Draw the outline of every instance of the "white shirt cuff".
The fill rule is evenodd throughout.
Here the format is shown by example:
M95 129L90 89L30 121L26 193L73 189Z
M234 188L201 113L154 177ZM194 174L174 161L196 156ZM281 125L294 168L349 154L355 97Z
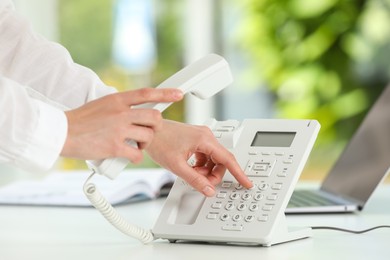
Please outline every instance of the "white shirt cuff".
M17 162L22 168L33 170L49 170L56 162L63 148L67 135L67 131L68 127L66 115L63 111L40 101L36 101L39 111L39 120L35 132L31 134L31 139L28 146L17 160Z

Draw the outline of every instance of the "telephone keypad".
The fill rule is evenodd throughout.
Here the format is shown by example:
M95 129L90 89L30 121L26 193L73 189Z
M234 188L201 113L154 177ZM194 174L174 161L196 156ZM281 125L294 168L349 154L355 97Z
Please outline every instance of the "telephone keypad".
M209 219L218 221L220 219L222 230L237 231L244 230L246 225L251 225L250 223L258 222L265 223L271 220L280 197L279 192L282 191L284 182L288 174L290 165L293 164L293 155L282 152L261 151L251 150L248 153L249 157L244 169L245 174L253 181L253 188L249 189L245 189L242 185L234 181L226 180L220 184L219 191L215 197L210 199L215 201L211 203L211 210L220 217L207 217Z
M210 199L214 200L211 204L211 212L205 217L210 220L215 220L219 219L222 223L222 230L239 231L244 229L245 225L256 221L261 222L267 222L278 198L278 191L283 188L283 182L269 183L262 181L258 181L254 184L254 188L248 190L244 188L240 184L229 181L225 181L220 184L220 189L216 196Z

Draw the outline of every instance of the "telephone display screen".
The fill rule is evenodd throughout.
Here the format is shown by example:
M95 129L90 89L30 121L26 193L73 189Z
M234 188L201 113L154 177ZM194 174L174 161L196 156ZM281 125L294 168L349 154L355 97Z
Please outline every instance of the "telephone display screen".
M251 146L258 147L290 147L293 141L296 134L296 132L257 132L252 142Z

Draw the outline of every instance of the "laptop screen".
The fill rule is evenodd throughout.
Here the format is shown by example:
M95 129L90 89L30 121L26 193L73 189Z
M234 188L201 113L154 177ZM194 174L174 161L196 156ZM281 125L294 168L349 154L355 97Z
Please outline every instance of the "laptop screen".
M365 204L375 189L385 176L390 164L390 84L385 89L370 110L355 133L343 152L322 184L321 189L348 198L352 198L360 202L362 207Z

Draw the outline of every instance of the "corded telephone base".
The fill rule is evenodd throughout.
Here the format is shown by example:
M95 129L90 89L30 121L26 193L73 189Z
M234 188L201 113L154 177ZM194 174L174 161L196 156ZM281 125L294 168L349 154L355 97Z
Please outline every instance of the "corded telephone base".
M272 238L269 240L258 243L259 242L236 242L232 241L228 242L214 241L206 241L186 239L168 239L169 243L185 242L183 243L199 242L215 244L229 244L247 246L259 246L268 247L279 244L290 242L307 238L311 237L312 231L311 227L288 227L286 222L286 218L284 215L278 222L278 223L275 227L275 229L272 234Z
M212 197L206 197L195 191L181 179L177 178L170 192L158 219L152 231L155 238L167 239L171 241L195 241L207 243L268 246L309 237L311 230L307 228L299 229L288 228L285 214L285 210L294 188L312 147L320 127L318 121L312 120L245 119L241 122L234 120L219 121L210 119L208 125L220 143L229 148L236 158L245 173L253 183L253 187L245 190L228 171L224 176L222 181L216 188L216 195Z
M288 227L286 221L286 217L284 216L278 221L280 222L276 225L276 229L274 232L273 239L268 243L260 244L263 246L268 247L274 245L288 242L302 239L310 237L312 233L312 229L309 227Z

